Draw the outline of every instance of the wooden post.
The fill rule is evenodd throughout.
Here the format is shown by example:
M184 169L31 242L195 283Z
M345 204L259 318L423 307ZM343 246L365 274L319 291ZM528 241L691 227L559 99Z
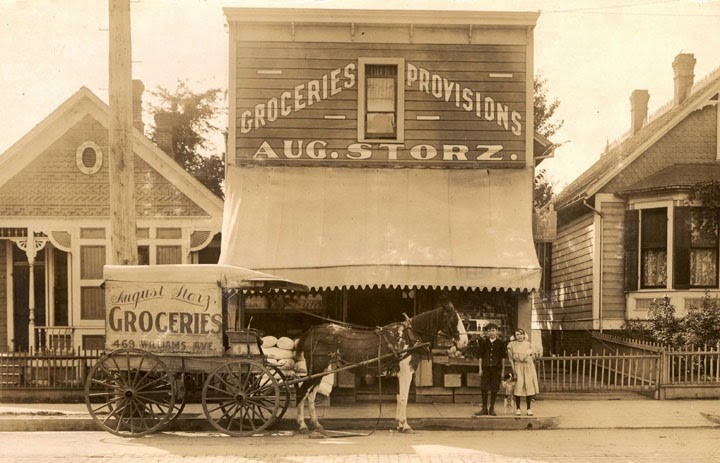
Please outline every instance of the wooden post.
M109 99L110 113L109 132L110 172L111 264L134 265L138 264L136 233L136 217L134 193L134 158L132 138L133 130L132 101L131 25L129 0L109 0Z

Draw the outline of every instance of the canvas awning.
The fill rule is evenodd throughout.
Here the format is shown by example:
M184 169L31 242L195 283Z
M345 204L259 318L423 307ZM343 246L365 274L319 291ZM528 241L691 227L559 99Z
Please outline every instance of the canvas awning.
M309 290L306 286L284 278L240 267L228 265L202 264L182 264L178 265L132 266L108 265L104 266L104 281L136 282L140 283L157 282L180 283L184 282L201 283L216 283L224 288L233 289L252 289L256 290L271 289L290 290L303 292Z
M226 194L220 263L247 267L281 276L317 288L382 286L417 287L444 287L531 290L539 285L540 271L533 244L531 217L532 171L528 169L374 169L370 168L230 166L226 180Z

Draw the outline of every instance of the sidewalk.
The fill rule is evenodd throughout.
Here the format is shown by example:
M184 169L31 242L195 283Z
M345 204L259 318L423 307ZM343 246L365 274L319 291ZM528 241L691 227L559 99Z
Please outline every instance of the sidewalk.
M580 400L569 398L536 400L533 409L535 417L517 416L504 413L502 399L498 399L497 417L474 418L470 415L479 407L469 404L408 404L407 412L409 424L416 430L502 430L525 429L619 429L662 428L697 428L720 427L720 400L675 400L661 401L645 399L630 399L614 400L593 398ZM92 420L84 404L0 404L0 431L91 431L99 429ZM395 412L395 403L383 402L381 418L379 403L366 402L318 407L318 413L325 429L334 430L392 429ZM200 404L189 404L181 416L168 430L197 431L215 429L206 421ZM288 430L298 429L295 420L295 410L291 407L275 429Z

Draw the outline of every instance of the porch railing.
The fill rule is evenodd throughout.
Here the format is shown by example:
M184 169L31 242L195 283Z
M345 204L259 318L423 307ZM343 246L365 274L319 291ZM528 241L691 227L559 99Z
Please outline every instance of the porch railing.
M35 338L38 352L51 352L57 354L71 354L74 352L73 341L74 327L35 326Z

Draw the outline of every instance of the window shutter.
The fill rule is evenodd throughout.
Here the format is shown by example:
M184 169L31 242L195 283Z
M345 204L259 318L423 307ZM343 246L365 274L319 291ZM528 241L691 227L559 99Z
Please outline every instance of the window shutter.
M691 208L687 207L675 207L674 210L673 265L673 287L676 289L686 289L690 287L690 253L691 231Z
M625 270L624 275L625 279L624 286L625 291L634 291L638 289L638 252L639 230L639 210L626 210L625 215L624 255L624 264Z

